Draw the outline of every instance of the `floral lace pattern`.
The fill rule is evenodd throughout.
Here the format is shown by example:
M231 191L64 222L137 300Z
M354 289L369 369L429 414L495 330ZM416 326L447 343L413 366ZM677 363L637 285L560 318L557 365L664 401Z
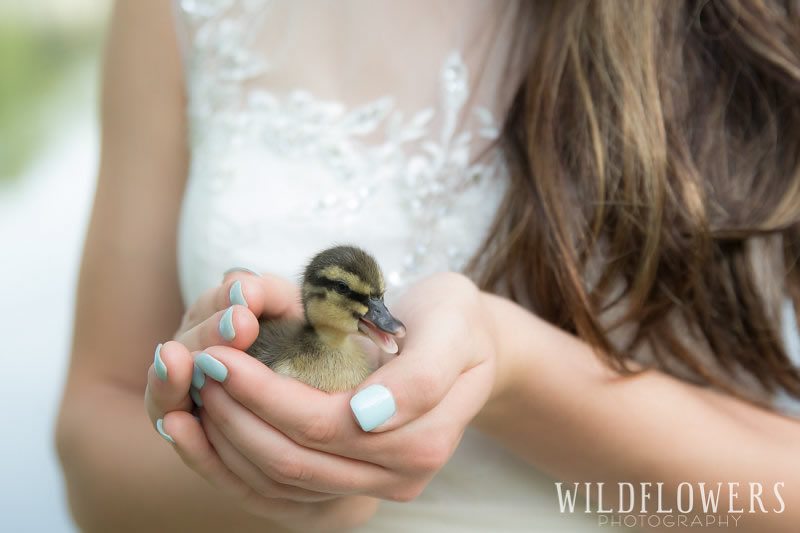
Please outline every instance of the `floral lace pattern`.
M351 108L340 102L319 98L309 91L298 89L279 94L252 83L271 69L269 59L253 49L253 41L265 12L263 0L180 0L182 15L193 31L187 56L192 179L201 181L209 194L224 194L224 190L238 175L224 154L245 143L257 143L261 149L291 160L314 161L337 178L335 188L313 191L314 198L303 198L297 207L298 212L334 223L347 213L356 213L381 190L393 190L410 226L403 262L388 272L388 282L398 287L417 274L438 270L461 270L475 249L465 249L436 228L439 220L453 212L453 204L464 192L502 176L505 167L499 150L490 146L499 132L489 108L466 105L470 96L468 68L458 50L447 55L440 72L438 102L413 113L404 112L390 94ZM228 229L223 225L209 239L231 246L232 236L256 238L259 231L228 220ZM224 221L229 216L221 211L212 215ZM476 145L487 148L477 159ZM433 249L439 252L438 259L430 257Z

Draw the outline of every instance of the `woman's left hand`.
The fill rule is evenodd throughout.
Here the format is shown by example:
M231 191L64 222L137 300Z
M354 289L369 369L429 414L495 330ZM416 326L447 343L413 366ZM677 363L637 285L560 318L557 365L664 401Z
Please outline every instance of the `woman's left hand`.
M390 309L408 328L399 354L369 377L354 396L350 393L328 394L274 372L246 354L228 347L212 347L205 351L223 364L228 371L221 383L209 379L201 392L203 402L202 417L210 441L221 454L244 465L250 464L272 480L314 491L336 494L362 494L399 501L414 499L452 455L469 423L486 403L495 385L495 352L490 318L486 315L481 291L463 275L439 273L416 284Z

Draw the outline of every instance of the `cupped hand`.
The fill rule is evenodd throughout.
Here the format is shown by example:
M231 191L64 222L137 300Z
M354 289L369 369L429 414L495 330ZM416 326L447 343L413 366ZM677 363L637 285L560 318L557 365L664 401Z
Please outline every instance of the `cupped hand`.
M495 386L495 356L491 329L480 291L467 278L456 274L437 274L413 286L391 309L408 326L400 354L379 369L360 386L357 392L327 394L274 372L235 348L214 345L196 359L209 376L201 390L203 424L210 441L226 464L253 487L275 482L317 493L345 495L360 494L400 501L414 499L453 453L470 421L479 412Z
M377 504L370 498L335 499L329 494L318 494L300 488L273 483L254 488L230 470L210 443L198 419L192 413L196 403L201 402L194 386L202 383L204 375L192 362L201 347L212 344L245 350L258 335L258 316L275 317L300 316L301 309L297 286L286 280L273 276L259 276L240 269L227 274L221 285L204 293L186 312L174 339L157 347L153 363L149 369L145 402L148 414L157 430L175 449L185 463L209 482L250 512L293 527L325 529L326 524L345 524L362 522L374 513Z
M297 286L277 276L260 276L238 269L227 273L221 285L205 292L185 312L181 324L172 341L160 344L155 349L154 360L149 369L145 401L147 412L154 424L168 412L178 410L191 411L190 386L193 376L197 381L201 374L198 369L194 369L190 352L198 351L209 345L229 346L243 350L250 346L258 334L258 317L262 315L269 317L296 316L301 312Z

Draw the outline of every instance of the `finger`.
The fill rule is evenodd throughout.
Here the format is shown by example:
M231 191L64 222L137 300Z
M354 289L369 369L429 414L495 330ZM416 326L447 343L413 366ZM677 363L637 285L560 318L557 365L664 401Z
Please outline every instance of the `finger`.
M148 370L148 381L145 393L145 404L148 415L153 423L169 411L184 410L191 410L192 406L191 400L187 397L191 381L193 366L193 358L185 346L178 342L170 341L156 347L153 363Z
M222 311L233 305L240 305L250 308L248 302L256 303L263 300L261 287L257 277L240 275L239 278L225 278L221 285L214 287L203 292L199 298L189 307L184 315L180 331L186 331L196 326L218 311Z
M213 347L206 350L207 357L212 357L218 366L213 372L215 380L220 381L228 394L251 413L296 443L304 447L382 466L394 465L399 470L403 462L407 462L409 451L407 443L418 435L417 430L431 435L429 451L421 458L441 456L441 444L446 436L440 431L446 424L436 426L429 423L419 425L409 424L401 429L401 433L364 433L356 423L349 406L349 393L327 394L288 377L276 374L255 359L225 347ZM480 400L480 394L476 392L476 399Z
M190 329L178 335L176 339L192 351L196 351L212 345L225 345L234 347L240 350L244 350L251 346L257 337L259 330L258 320L249 309L240 305L233 305L222 311L216 312L204 321Z
M268 477L280 483L332 494L350 494L379 491L395 482L397 477L384 468L368 463L334 455L301 446L267 423L232 398L219 383L207 380L201 391L205 412L236 449L257 466Z
M383 436L389 438L394 451L387 464L400 471L418 475L426 474L431 476L437 472L448 462L458 445L465 429L485 403L489 395L493 381L493 371L487 364L480 364L463 373L440 403L426 414L393 431L369 435L377 437ZM424 435L424 439L420 440L420 435Z
M255 275L250 271L244 271L237 268L226 272L223 282L220 296L222 300L234 304L238 303L239 288L241 287L243 297L246 302L246 306L258 317L274 318L281 317L302 317L302 307L298 285L282 277L271 274Z
M270 498L283 498L295 501L318 502L336 498L339 496L311 491L289 485L281 484L269 478L254 464L236 450L208 416L203 413L201 416L202 424L208 439L225 465L237 476L261 495Z
M300 316L302 310L299 299L299 291L298 286L283 278L268 274L262 276L256 275L252 272L235 269L227 272L220 285L204 292L186 311L180 331L186 331L196 326L218 311L222 311L233 305L241 305L247 307L255 316L276 317L287 315Z
M289 377L277 374L257 360L239 351L224 346L215 346L206 349L203 355L196 355L196 360L212 378L220 382L231 397L251 411L259 418L296 442L307 447L353 458L360 458L374 447L371 439L365 439L350 411L348 393L329 394L309 386Z
M269 499L260 495L234 474L226 467L208 441L199 422L195 417L188 413L178 411L165 414L162 424L163 431L172 441L174 448L184 463L217 489L230 496L248 511L259 516L273 519L280 518L290 518L294 513L302 512L307 504L278 499Z
M481 350L481 346L453 344L453 339L467 339L471 337L465 323L457 317L448 316L441 319L436 328L427 328L421 333L407 338L401 354L388 362L367 378L350 400L350 407L361 429L367 432L383 432L398 428L423 415L439 404L462 373L481 361L491 357L477 357L474 362L469 359L477 351ZM447 331L449 335L440 335L440 331Z

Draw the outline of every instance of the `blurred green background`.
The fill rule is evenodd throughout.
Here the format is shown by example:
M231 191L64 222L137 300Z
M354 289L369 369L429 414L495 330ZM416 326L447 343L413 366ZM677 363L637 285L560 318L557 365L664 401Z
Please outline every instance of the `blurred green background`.
M77 90L80 83L77 78L85 77L98 57L109 2L100 0L4 0L0 4L0 180L12 180L21 176L54 127L52 116L86 94Z
M0 0L0 280L0 338L3 342L0 359L4 379L0 388L0 517L0 532L67 533L75 531L68 510L58 460L55 452L53 432L69 357L76 282L81 250L95 185L98 156L97 105L99 61L111 0Z

